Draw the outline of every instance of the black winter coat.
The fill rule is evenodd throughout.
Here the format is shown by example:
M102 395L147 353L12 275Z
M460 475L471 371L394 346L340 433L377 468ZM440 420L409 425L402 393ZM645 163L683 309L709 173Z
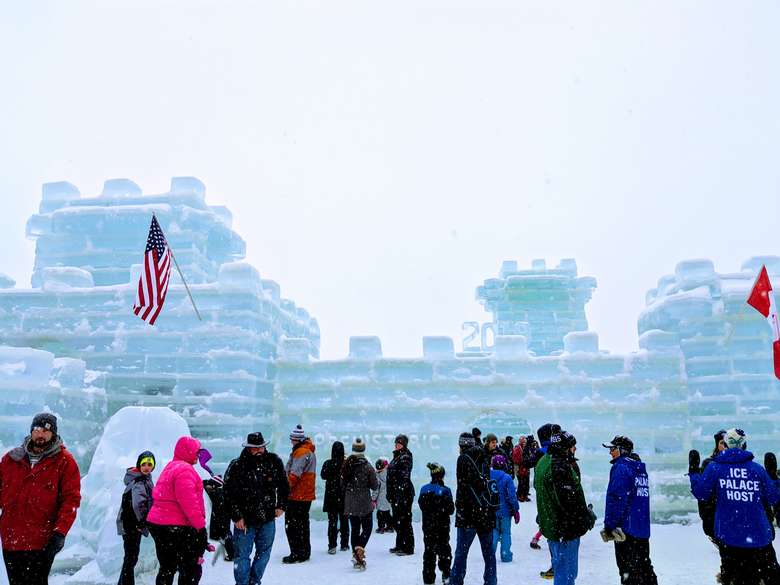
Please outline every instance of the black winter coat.
M481 533L495 528L495 509L481 506L475 495L483 492L485 478L490 478L490 469L485 448L475 446L461 452L456 464L457 483L455 509L456 507L455 526L461 528L471 528Z
M390 504L411 506L414 501L415 489L411 480L411 476L413 467L413 457L411 452L406 448L393 451L393 458L388 465L387 478L387 498Z
M327 460L322 466L320 475L321 479L325 481L325 491L323 505L323 512L328 513L332 513L343 514L343 508L344 504L343 495L343 489L341 477L342 468L344 463L344 447L343 443L337 441L332 445L331 459Z
M223 483L214 479L203 480L204 489L211 502L212 508L209 525L209 537L213 540L222 540L230 535L230 513L226 501Z
M228 508L233 522L243 518L246 524L255 526L275 520L275 508L286 509L289 492L289 486L283 463L276 454L268 452L258 456L251 455L245 448L239 457L230 463L225 473L225 484L224 489Z
M360 517L370 515L373 511L371 492L379 489L379 483L376 472L373 467L365 458L352 455L344 463L342 474L342 479L344 491L344 515Z

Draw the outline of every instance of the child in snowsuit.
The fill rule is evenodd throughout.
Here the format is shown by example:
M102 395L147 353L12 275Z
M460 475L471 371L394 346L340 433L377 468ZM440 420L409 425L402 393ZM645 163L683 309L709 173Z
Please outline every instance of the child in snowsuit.
M155 467L155 456L149 451L145 451L138 456L135 467L127 469L124 480L125 486L117 519L117 533L122 536L124 545L124 559L119 579L118 585L135 585L134 571L139 557L141 538L149 535L146 519L152 504L152 493L154 485L151 474Z
M496 526L493 532L493 549L494 555L500 540L501 544L501 562L511 562L513 558L511 547L511 522L513 518L516 525L520 521L519 506L511 476L505 472L508 464L507 459L502 455L494 455L491 460L491 479L495 481L498 488L500 504L496 512Z
M234 549L230 524L230 512L226 502L224 490L224 481L220 475L214 475L209 479L203 481L204 489L212 504L212 508L209 525L209 535L210 539L220 542L224 549L224 561L233 561Z
M427 585L434 584L436 580L435 571L438 556L438 567L442 574L442 580L444 585L449 581L452 558L452 553L450 543L450 517L455 511L453 499L451 490L445 485L443 480L445 473L444 467L436 463L427 463L431 476L431 482L422 487L418 500L418 504L422 513L422 526L424 542L423 567L423 583Z
M372 495L377 511L377 522L378 524L377 533L394 533L392 514L390 504L387 498L387 472L388 460L385 458L379 458L375 463L375 467L379 484L379 488Z

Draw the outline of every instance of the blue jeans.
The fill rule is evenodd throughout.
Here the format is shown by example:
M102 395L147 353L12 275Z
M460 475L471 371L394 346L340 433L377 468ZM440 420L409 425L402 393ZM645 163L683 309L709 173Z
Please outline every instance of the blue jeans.
M494 556L495 554L499 540L501 544L500 558L502 562L511 562L513 559L513 554L511 550L512 539L511 538L511 527L512 517L496 518L497 527L493 530L493 539L492 548Z
M484 585L497 585L496 561L493 546L493 535L492 530L477 533L476 529L466 528L457 528L457 543L450 578L449 585L463 585L466 572L468 552L475 537L478 536L485 566L483 576Z
M266 567L269 561L275 534L275 522L271 520L261 525L247 526L246 531L240 530L234 528L233 539L235 549L234 566L234 578L237 585L260 585ZM250 557L254 546L255 555L250 567Z
M580 541L579 537L577 539L566 541L549 541L549 546L552 558L552 563L554 571L554 585L574 585L578 572L578 552Z

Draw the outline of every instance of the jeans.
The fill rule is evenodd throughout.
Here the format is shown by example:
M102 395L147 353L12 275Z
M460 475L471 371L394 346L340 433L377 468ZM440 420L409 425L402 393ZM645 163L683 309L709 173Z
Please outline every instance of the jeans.
M3 554L9 585L48 585L48 577L51 564L42 550L28 551L13 551L3 550Z
M659 585L651 562L649 548L649 539L640 539L626 534L626 540L622 542L615 542L615 556L622 585Z
M285 530L290 550L290 555L295 558L301 560L308 560L311 554L310 531L310 522L309 515L311 502L297 501L290 500L287 504L287 508L285 514Z
M373 530L373 512L363 516L350 516L349 519L351 534L351 544L353 552L356 547L365 548Z
M478 533L474 528L457 528L457 541L455 554L452 568L450 576L450 585L462 585L466 574L468 552L475 537L479 538L482 555L485 566L483 576L484 585L497 585L497 576L495 555L493 551L492 540L493 537L492 530L488 530Z
M118 582L118 585L135 585L135 580L134 575L135 567L138 561L142 535L139 531L123 534L124 558L123 563Z
M260 585L266 567L269 561L275 534L275 524L273 520L260 525L247 526L246 531L235 529L233 535L234 555L234 577L236 585ZM255 555L250 568L250 557L254 546Z
M578 554L580 539L576 539L565 541L556 541L550 540L549 545L554 573L554 585L574 585L578 574Z
M341 548L345 548L348 546L350 531L349 523L347 517L336 512L328 512L328 548L332 549L337 547L338 536L340 535Z
M513 559L513 554L511 550L511 546L512 542L511 537L511 524L513 519L512 517L496 518L496 527L493 531L493 542L492 547L494 555L499 541L501 542L501 547L500 556L502 562L511 562Z

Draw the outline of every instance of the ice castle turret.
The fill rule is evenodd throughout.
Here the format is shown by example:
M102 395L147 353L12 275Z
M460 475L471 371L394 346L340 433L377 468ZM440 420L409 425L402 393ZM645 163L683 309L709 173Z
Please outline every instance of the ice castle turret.
M229 210L206 205L204 184L191 177L173 178L169 193L145 196L136 184L126 179L107 180L100 196L85 198L69 183L45 184L39 213L30 218L26 233L37 241L32 289L0 288L0 344L34 348L83 361L88 369L99 373L95 383L105 390L107 416L127 405L170 406L185 416L193 433L213 448L217 462L233 455L239 437L261 426L267 428L274 426L273 387L267 372L285 337L298 339L299 356L319 356L319 328L316 320L290 300L280 297L280 287L243 260L246 244L232 229ZM198 321L177 273L173 271L165 307L154 328L139 320L131 310L151 216L155 213L189 283L204 321Z
M518 269L517 261L504 261L498 277L485 280L483 285L477 287L476 297L492 315L496 335L521 335L526 338L529 349L537 355L548 355L564 350L564 335L574 331L587 331L588 326L584 308L596 287L596 280L592 277L578 277L576 261L572 259L563 259L556 268L547 268L545 260L533 260L531 269Z

